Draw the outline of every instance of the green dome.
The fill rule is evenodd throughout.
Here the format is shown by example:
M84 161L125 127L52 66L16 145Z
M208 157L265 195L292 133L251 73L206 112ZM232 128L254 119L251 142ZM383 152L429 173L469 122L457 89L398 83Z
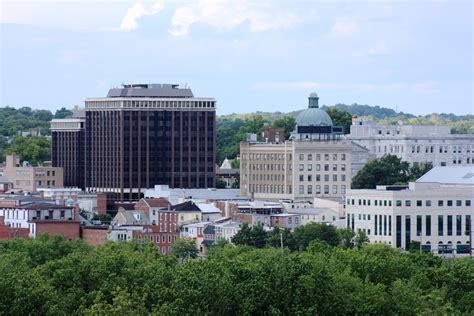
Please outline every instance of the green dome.
M308 99L308 109L303 111L297 116L296 121L297 126L333 126L332 121L330 117L326 112L319 108L319 98L317 94L313 92L310 95Z
M319 108L308 108L299 114L296 119L296 124L299 126L331 126L333 125L332 121L330 117L326 112Z

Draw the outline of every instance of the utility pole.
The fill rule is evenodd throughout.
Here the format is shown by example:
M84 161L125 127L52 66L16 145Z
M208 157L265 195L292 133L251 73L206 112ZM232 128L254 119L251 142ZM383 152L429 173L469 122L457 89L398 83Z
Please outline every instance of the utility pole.
M280 239L281 245L281 249L283 249L283 232L280 232Z

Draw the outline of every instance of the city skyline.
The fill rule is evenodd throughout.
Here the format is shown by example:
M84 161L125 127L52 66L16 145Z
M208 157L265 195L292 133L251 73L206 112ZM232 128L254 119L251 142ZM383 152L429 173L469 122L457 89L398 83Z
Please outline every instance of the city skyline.
M81 1L25 2L1 1L1 60L0 105L52 110L77 105L83 107L85 98L105 96L103 92L122 83L186 83L200 96L217 98L217 114L244 113L259 110L288 112L301 109L309 92L316 91L321 97L321 105L333 105L337 103L377 105L415 114L446 113L473 114L472 73L472 1L458 1L453 4L443 1L396 2L392 1L369 2L277 2L221 1L202 1L193 2L101 2Z

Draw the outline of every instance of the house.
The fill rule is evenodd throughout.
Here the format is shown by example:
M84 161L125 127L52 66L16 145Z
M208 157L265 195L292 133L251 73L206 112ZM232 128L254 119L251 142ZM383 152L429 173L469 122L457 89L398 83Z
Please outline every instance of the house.
M146 212L138 210L131 211L120 208L117 213L113 219L111 223L114 226L137 225L143 226L144 225L151 225L150 221Z
M13 189L13 180L6 176L0 176L0 193L3 193L8 191L12 189Z
M185 224L196 222L200 222L202 214L201 210L195 202L191 201L187 201L173 206L172 209L178 216L178 225L181 226Z
M29 231L28 236L34 238L43 232L51 235L61 235L67 239L79 238L80 234L79 227L79 216L74 207L58 205L53 201L31 196L17 196L10 198L5 198L0 201L0 216L3 216L5 224L12 228L25 228Z
M219 208L215 207L213 204L207 203L197 203L198 206L201 211L201 220L204 221L213 221L218 219L222 217L222 214Z
M170 210L171 205L167 199L163 198L143 198L138 202L134 205L135 210L139 210L143 211L147 213L152 224L152 225L156 225L160 223L160 219L159 217L160 211L166 210Z
M297 214L281 213L283 214L276 214L270 215L270 227L276 227L285 228L293 230L301 225L301 215Z

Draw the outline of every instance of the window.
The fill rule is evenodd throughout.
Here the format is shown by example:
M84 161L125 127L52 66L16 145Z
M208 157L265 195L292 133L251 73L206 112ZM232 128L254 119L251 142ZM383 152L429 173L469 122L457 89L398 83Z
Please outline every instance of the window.
M456 202L456 206L462 206L462 201L461 200L457 200Z
M417 207L421 207L422 205L422 201L421 200L417 200L416 205L417 203Z
M312 180L312 175L308 175L307 178L308 182L311 182Z
M345 164L341 164L341 171L346 171L346 165Z
M308 160L311 161L312 159L312 154L308 154Z
M303 164L299 164L299 171L304 171L304 165Z
M325 157L325 161L329 161L329 154L325 154L324 157Z
M471 215L466 215L465 220L465 235L469 235L471 232L472 234L471 229Z
M461 215L457 215L456 218L456 235L458 236L462 236L462 217Z
M337 194L338 188L337 190L337 185L333 185L333 194Z
M447 206L453 206L453 201L452 200L448 200L447 202Z
M341 160L344 161L346 160L346 154L341 154Z
M426 200L425 202L425 206L430 207L431 207L431 200Z
M452 236L453 232L453 217L452 215L448 215L447 218L447 234L448 236Z
M304 161L304 154L300 154L299 157L299 159L300 161Z
M316 185L316 194L321 194L321 189L320 185Z
M60 212L60 218L63 219L65 218L65 212L66 211L62 210Z
M397 207L401 207L402 205L402 201L400 200L396 200L396 205Z
M342 175L341 176L341 181L346 181L346 175L344 174Z
M337 176L335 173L333 176L333 181L337 181Z
M321 160L321 155L320 154L316 154L316 160L319 161Z
M337 164L333 164L333 168L332 169L333 171L337 171Z
M466 200L465 202L465 206L471 206L471 200Z
M304 194L304 185L300 185L299 188L299 194L302 194L300 195Z
M329 166L330 165L326 164L325 163L324 168L325 171L329 171Z
M444 201L442 200L438 200L438 206L442 207L444 205Z
M299 181L302 182L304 181L304 175L299 175Z
M325 185L324 188L324 194L329 194L329 185Z
M321 165L320 164L316 164L316 171L320 171L321 169Z
M425 218L425 235L427 236L431 236L431 216L429 215L428 214Z
M337 161L338 157L338 155L337 154L333 154L333 161Z
M307 188L308 195L309 193L310 195L314 192L312 192L312 185L308 185Z
M324 181L327 181L325 182L329 181L329 175L325 174L327 175L324 175Z
M345 185L341 185L341 194L344 194L342 195L346 194L346 186Z
M443 215L438 215L438 236L443 236L444 232L443 231Z
M416 222L417 228L417 236L421 236L422 232L422 217L421 215L417 215L417 224Z
M408 207L412 206L411 205L411 201L410 200L406 200L405 202L405 206Z
M307 168L308 171L312 171L312 166L313 165L309 164L308 163Z
M318 173L318 175L316 175L316 180L317 182L321 181L321 177Z

